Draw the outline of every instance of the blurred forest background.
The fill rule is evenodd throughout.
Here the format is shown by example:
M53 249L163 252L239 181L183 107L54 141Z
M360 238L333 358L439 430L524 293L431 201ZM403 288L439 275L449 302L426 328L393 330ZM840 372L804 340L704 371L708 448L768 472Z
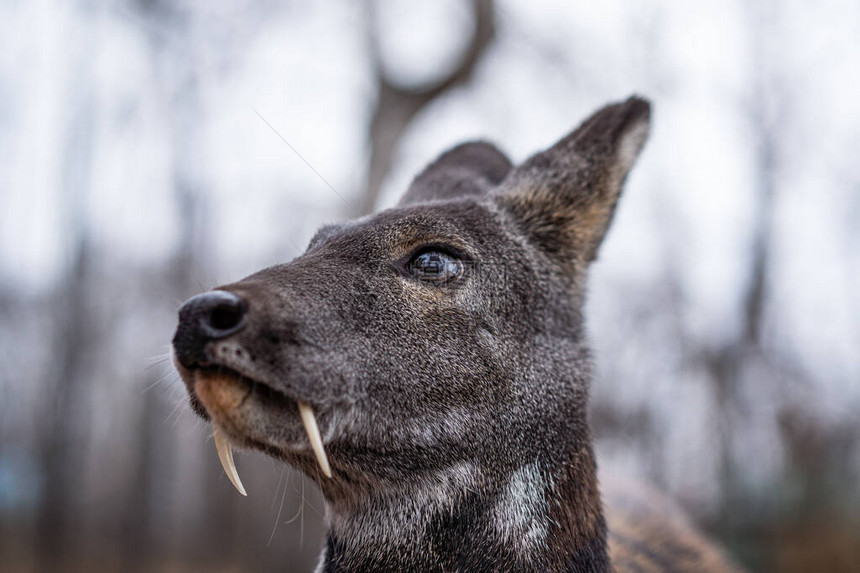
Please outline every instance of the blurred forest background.
M0 1L0 459L0 571L310 571L321 544L323 503L307 479L254 453L238 456L249 499L235 493L219 467L208 427L192 414L166 356L179 302L194 294L299 254L317 226L392 204L415 172L442 150L466 138L494 140L517 161L552 143L597 107L636 92L655 102L654 135L631 179L591 280L587 313L598 365L592 408L601 466L661 485L753 571L860 571L860 5L856 2L757 1L517 2L510 0L363 2L103 0Z

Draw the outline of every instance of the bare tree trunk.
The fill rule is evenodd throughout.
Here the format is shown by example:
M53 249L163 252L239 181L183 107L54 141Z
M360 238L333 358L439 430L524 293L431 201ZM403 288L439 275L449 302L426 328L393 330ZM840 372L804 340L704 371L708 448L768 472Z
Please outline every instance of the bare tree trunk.
M719 455L720 470L724 500L720 520L725 531L737 531L738 520L743 518L743 513L737 510L744 505L743 493L737 479L741 472L733 462L734 441L738 438L737 424L745 409L739 396L745 371L757 361L767 363L767 350L762 343L762 330L765 319L773 235L772 219L777 188L778 153L783 97L776 82L774 66L767 49L767 42L772 41L775 33L771 7L767 3L750 8L749 18L752 38L751 56L754 81L751 97L745 108L755 147L754 179L753 183L754 203L752 235L746 285L741 297L743 313L741 326L735 339L726 341L719 349L704 353L704 363L712 381L717 399L721 445Z
M373 59L378 96L369 128L369 139L371 150L371 158L359 208L362 215L372 212L376 205L382 185L391 167L396 148L406 130L417 115L440 96L465 83L472 77L474 71L489 47L495 34L494 0L471 0L471 7L475 20L475 27L468 46L453 69L445 76L430 84L416 87L404 86L392 78L385 70L376 37L378 32L373 17L369 18L368 31ZM371 0L369 7L374 7Z
M36 525L36 545L40 571L55 572L67 562L69 549L68 536L72 524L69 505L81 464L76 454L83 450L80 437L77 433L80 427L78 410L80 406L85 358L91 343L90 321L87 313L88 267L89 250L84 239L79 238L76 260L54 302L58 318L53 344L56 361L51 378L44 386L47 404L40 445L40 457L44 482Z
M45 402L39 442L39 458L44 481L35 526L38 570L54 572L64 566L69 555L69 532L81 529L74 527L70 507L81 471L80 456L84 449L80 432L84 425L80 410L84 401L87 356L94 343L96 324L89 298L94 287L91 280L92 249L88 239L86 205L90 184L94 138L95 105L87 78L93 50L92 35L88 33L89 42L83 46L76 62L77 91L69 103L69 122L62 163L62 196L65 200L61 207L65 243L69 245L69 266L57 288L53 303L56 320L51 343L54 363L44 387ZM85 18L93 15L85 4L81 9Z
M163 416L156 393L148 390L142 396L142 404L138 412L138 418L135 424L137 443L133 445L135 465L124 503L125 510L121 515L122 520L121 524L122 562L121 570L129 572L151 570L153 564L149 562L154 552L153 536L154 520L152 511L154 496L153 472L163 467L161 457L157 455L159 429L163 427ZM139 388L150 388L155 382L152 375Z

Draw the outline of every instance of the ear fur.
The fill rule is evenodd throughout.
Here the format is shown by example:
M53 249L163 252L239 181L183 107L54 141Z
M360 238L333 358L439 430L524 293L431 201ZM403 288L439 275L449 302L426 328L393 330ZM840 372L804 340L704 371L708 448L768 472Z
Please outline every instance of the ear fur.
M453 199L459 197L474 196L486 193L500 183L512 168L512 164L504 154L488 142L469 142L457 146L444 153L420 173L414 180L400 201L400 205L419 203L431 201Z
M495 193L496 200L514 219L531 242L558 260L565 266L586 264L594 260L601 242L610 223L625 180L647 139L650 127L651 106L648 101L634 96L624 102L606 106L595 113L570 134L548 149L535 155L513 170Z

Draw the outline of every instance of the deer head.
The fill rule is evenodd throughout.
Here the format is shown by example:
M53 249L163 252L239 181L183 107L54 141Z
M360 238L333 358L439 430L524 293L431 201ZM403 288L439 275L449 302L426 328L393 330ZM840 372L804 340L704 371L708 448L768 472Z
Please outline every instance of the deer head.
M212 423L225 466L237 481L230 447L254 448L294 465L317 482L330 507L327 567L422 569L536 567L558 571L579 563L598 571L607 566L605 534L586 413L590 366L581 312L587 271L609 226L625 180L649 134L649 103L635 97L601 109L559 142L516 166L489 143L468 143L449 150L418 175L396 207L348 223L322 227L302 256L188 300L182 307L174 344L175 361L196 412Z

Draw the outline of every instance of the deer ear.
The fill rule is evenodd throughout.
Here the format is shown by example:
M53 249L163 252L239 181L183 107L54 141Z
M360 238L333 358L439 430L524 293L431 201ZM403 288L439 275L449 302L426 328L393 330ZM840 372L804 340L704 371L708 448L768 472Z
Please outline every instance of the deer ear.
M495 199L511 216L531 242L566 265L588 264L594 259L604 235L609 226L624 182L647 138L650 126L650 103L643 99L632 96L628 101L607 106L595 113L573 132L548 149L535 155L513 170L495 193Z
M420 173L414 180L400 201L400 205L411 204L485 194L498 185L511 170L512 164L504 154L491 144L484 142L470 142L459 145L444 153Z

